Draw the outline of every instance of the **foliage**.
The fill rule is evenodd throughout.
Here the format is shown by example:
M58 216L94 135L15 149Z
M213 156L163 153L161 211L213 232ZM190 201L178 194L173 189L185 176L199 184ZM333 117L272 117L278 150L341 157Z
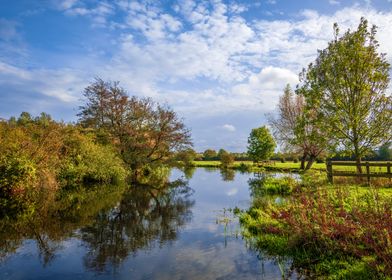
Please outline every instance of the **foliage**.
M231 154L225 151L220 154L220 160L222 167L226 168L231 166L234 162L234 156Z
M281 178L277 178L269 176L265 176L261 178L252 178L247 181L251 189L251 192L253 195L258 194L255 196L260 196L264 194L267 195L286 195L291 194L297 185L297 182L293 178L288 176Z
M326 150L328 142L328 139L321 129L316 117L313 109L307 108L303 94L297 94L296 96L288 84L280 98L277 107L278 112L277 117L269 116L269 122L273 130L274 136L282 145L284 149L301 155L301 169L309 170L313 163L318 156ZM305 167L305 161L308 160L308 163ZM299 89L297 93L301 93Z
M208 149L203 152L203 159L206 160L215 160L217 158L217 154L215 150L209 149Z
M79 128L72 125L67 125L53 121L50 116L44 113L34 119L29 113L22 113L18 119L12 118L8 121L0 123L0 202L2 206L0 216L13 216L19 212L32 211L38 206L37 198L42 191L54 192L67 185L76 185L87 182L112 183L119 183L124 181L127 174L122 162L111 147L97 144L94 135L88 135Z
M293 261L293 265L297 270L311 278L352 279L384 279L392 276L392 265L390 261L392 257L392 214L390 192L385 193L377 190L346 186L330 188L324 186L320 188L296 192L282 202L277 203L273 200L264 198L262 193L253 193L254 199L252 207L247 211L239 214L245 237L253 244L254 249L259 250L272 257L290 257Z
M149 98L138 98L134 96L129 98L125 90L119 86L119 82L106 82L100 79L95 79L97 80L86 88L84 94L86 101L85 105L80 107L79 118L79 122L85 127L108 132L112 139L112 143L116 146L124 161L137 173L146 165L162 162L172 156L174 152L186 149L191 146L190 133L176 113L167 106L163 106L154 102Z
M385 144L379 147L378 152L378 156L379 160L392 160L392 150L391 143L385 143Z
M64 143L64 152L66 159L59 175L59 179L69 186L73 185L73 186L85 183L94 183L117 184L124 182L128 174L123 162L116 154L114 150L111 146L105 146L97 144L94 140L93 135L83 135L78 129L68 128Z
M197 155L197 154L193 149L189 148L178 152L177 152L176 156L176 160L183 162L185 166L190 166L195 159Z
M329 43L326 49L319 51L316 61L309 65L308 69L302 73L303 85L300 92L305 96L307 107L313 109L317 114L316 118L323 124L323 128L328 134L330 138L334 139L338 149L353 154L358 162L373 149L379 145L389 141L392 136L392 97L385 94L388 87L390 66L385 55L377 52L379 45L375 38L376 32L375 25L369 30L367 21L363 17L356 31L348 31L340 37L338 25L334 25L335 39Z
M263 126L263 127L252 129L252 130L248 139L248 154L251 159L256 162L263 160L269 159L272 155L276 146L275 140L274 140L267 127Z

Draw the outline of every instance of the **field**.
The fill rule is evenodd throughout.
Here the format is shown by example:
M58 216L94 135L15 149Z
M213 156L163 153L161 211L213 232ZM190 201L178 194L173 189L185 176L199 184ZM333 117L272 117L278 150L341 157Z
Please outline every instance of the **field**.
M269 163L260 164L256 165L251 161L235 161L231 168L238 169L246 167L252 171L264 170L273 171L298 172L300 168L300 163L288 162L272 161ZM220 161L193 161L193 166L198 167L220 167L221 164ZM356 172L356 166L334 166L332 170L337 171ZM326 163L314 163L311 169L317 171L326 171ZM386 172L386 167L370 167L370 172L373 173Z

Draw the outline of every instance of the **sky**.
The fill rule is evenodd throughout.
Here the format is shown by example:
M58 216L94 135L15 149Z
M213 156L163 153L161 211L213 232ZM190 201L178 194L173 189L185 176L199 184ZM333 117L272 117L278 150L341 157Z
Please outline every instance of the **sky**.
M302 1L282 0L225 1L221 0L202 1L184 0L173 1L83 0L0 0L0 118L8 118L27 111L35 115L45 111L58 121L75 122L79 106L83 104L83 89L98 77L106 80L119 81L131 96L150 97L173 108L191 130L195 149L199 151L222 148L235 152L245 151L250 130L267 124L266 115L273 114L279 97L288 82L293 88L298 82L298 73L317 57L317 49L323 49L333 37L333 23L338 22L341 31L357 28L362 15L378 27L379 51L387 53L387 60L392 63L392 0L306 0Z

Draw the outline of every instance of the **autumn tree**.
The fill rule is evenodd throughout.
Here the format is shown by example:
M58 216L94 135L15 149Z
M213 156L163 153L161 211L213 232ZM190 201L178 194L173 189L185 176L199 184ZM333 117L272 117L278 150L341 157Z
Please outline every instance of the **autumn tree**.
M303 72L301 76L307 107L316 111L318 119L322 120L323 130L328 133L329 137L338 143L337 149L345 151L354 156L358 164L358 172L362 171L360 166L361 158L368 154L371 150L391 140L392 134L392 97L385 94L389 83L390 64L387 62L385 54L378 53L379 44L376 38L376 26L372 26L369 30L367 20L362 18L356 31L349 30L340 37L338 25L334 25L335 38L328 45L326 49L319 51L316 61L308 66L307 70Z
M273 131L275 137L280 143L285 150L296 153L301 154L301 169L306 170L310 169L316 158L326 150L328 142L328 138L324 134L313 110L305 107L305 99L301 93L302 89L297 89L297 94L295 94L288 84L287 85L282 96L279 99L276 116L268 116L270 125ZM308 162L305 167L306 160Z
M252 130L248 139L248 144L247 151L250 158L255 162L268 159L272 156L274 151L276 147L276 143L274 139L266 126L261 126L263 127L252 129Z
M83 126L105 131L109 133L117 147L124 161L137 173L143 166L154 163L160 163L171 156L176 151L183 150L191 146L190 133L182 121L174 111L167 106L163 106L148 98L129 97L124 89L120 87L118 82L106 82L100 79L95 79L97 80L85 89L84 95L86 99L86 104L80 108L79 121Z

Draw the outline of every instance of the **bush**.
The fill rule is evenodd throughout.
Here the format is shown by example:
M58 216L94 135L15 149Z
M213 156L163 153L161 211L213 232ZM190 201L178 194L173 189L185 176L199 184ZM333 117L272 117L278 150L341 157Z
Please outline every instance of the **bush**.
M222 167L226 168L230 166L234 163L234 156L227 152L221 154L221 159L220 159Z
M59 177L63 184L68 186L86 183L104 183L119 184L125 181L128 174L128 172L124 166L122 161L116 154L112 147L97 144L92 140L92 136L84 135L75 130L70 132L65 141L66 157L66 161L60 172Z
M303 192L292 196L283 203L279 204L256 200L247 212L240 213L240 220L245 229L245 236L256 241L256 247L268 255L286 257L290 257L295 268L306 271L312 279L321 277L331 279L389 279L392 275L392 236L392 218L391 197L376 190L364 190L352 189L348 186L336 189L319 189L315 191ZM271 240L282 240L281 246L272 245Z

